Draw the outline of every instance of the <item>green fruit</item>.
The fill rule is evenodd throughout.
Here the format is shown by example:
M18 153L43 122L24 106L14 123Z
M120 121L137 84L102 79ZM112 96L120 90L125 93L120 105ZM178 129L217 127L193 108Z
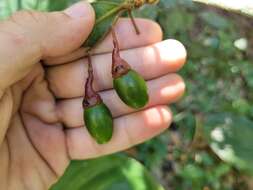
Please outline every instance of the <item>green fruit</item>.
M113 82L114 88L121 99L124 103L131 107L136 109L144 107L147 103L149 98L148 95L146 83L144 79L135 71L130 69L127 73L117 78L115 78Z
M112 138L113 130L113 120L112 115L110 111L107 106L103 103L101 103L96 105L85 109L84 112L84 118L85 124L89 132L92 136L94 138L95 138L98 144L102 144L106 143Z

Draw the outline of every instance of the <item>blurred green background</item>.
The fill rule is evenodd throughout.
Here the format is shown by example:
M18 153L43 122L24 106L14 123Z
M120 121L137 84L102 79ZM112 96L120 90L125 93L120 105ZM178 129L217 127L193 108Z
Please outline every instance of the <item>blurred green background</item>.
M228 12L215 8L194 3L189 0L161 0L157 6L146 6L134 13L138 17L143 17L155 20L160 24L164 32L164 39L174 38L182 42L188 50L188 62L180 73L185 80L187 87L186 93L182 100L176 104L172 105L172 109L175 115L174 121L170 129L158 137L123 153L88 161L73 161L63 178L51 189L92 190L158 190L163 189L160 184L166 189L175 190L252 190L253 158L253 68L253 19L248 17ZM74 0L0 0L0 17L4 18L19 9L36 9L44 11L60 10L75 2ZM151 171L152 177L147 171ZM138 160L142 165L134 160Z

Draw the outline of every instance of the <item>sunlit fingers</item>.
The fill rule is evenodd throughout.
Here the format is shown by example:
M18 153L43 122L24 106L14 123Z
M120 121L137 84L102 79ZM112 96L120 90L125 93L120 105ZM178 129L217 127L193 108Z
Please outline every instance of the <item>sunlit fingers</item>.
M150 20L144 19L136 19L136 23L137 23L140 29L141 33L140 35L137 35L134 30L132 24L129 19L125 18L121 18L117 23L115 29L118 35L119 41L120 41L121 49L127 49L139 47L149 45L158 42L162 40L162 32L160 26L156 23ZM80 47L82 48L76 50L70 54L64 56L47 58L44 60L45 64L50 65L56 65L70 62L79 59L87 54L87 49L83 47ZM113 47L112 44L112 39L111 35L108 35L102 42L93 49L91 53L94 54L98 54L111 52Z
M184 92L185 86L183 80L178 75L174 74L170 74L165 76L158 79L152 80L147 83L148 87L149 95L149 102L146 108L155 106L156 105L161 105L171 103L177 101L181 97ZM78 127L84 125L83 118L82 97L78 98L58 101L57 106L57 110L60 120L60 121L64 123L66 127L71 128ZM105 91L100 93L105 103L110 109L114 117L118 117L122 115L128 114L136 111L123 103L118 96L114 90Z
M181 68L185 62L186 56L186 52L184 46L179 42L175 40L168 40L149 46L140 48L123 51L121 54L124 59L147 80L159 77L164 75L168 73L175 72ZM68 64L60 66L52 67L48 68L47 73L47 79L49 83L50 88L56 97L61 98L70 98L82 96L84 92L84 84L87 77L87 59L81 59L81 60ZM96 90L103 90L112 88L112 84L111 67L112 61L111 54L104 54L102 55L93 56L92 60L93 64L94 74L95 79L94 82L94 86Z
M73 159L85 159L92 158L112 153L126 149L134 145L138 144L147 140L159 134L167 128L170 124L172 120L172 115L170 111L167 106L158 106L149 109L128 115L118 118L114 120L114 131L113 136L111 140L108 144L98 145L92 138L84 127L66 130L67 145L70 158Z

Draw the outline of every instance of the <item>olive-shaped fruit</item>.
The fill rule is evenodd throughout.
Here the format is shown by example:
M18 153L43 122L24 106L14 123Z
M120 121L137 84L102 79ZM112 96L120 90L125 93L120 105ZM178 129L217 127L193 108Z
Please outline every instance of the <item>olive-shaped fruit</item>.
M129 106L136 109L144 107L147 103L149 99L147 87L146 83L142 76L132 69L131 68L129 64L123 59L121 58L120 53L119 42L118 42L116 34L113 28L112 29L113 44L114 46L112 54L112 70L113 84L114 88L122 101Z
M83 106L84 110L83 115L84 122L91 136L96 140L98 144L102 144L106 143L111 139L113 132L113 118L111 113L107 106L104 104L102 99L98 93L93 89L93 81L94 77L93 74L93 70L91 62L91 57L92 56L88 55L88 77L85 84L85 95L83 101Z
M146 83L144 79L135 71L131 69L127 72L127 73L119 77L114 79L113 82L114 88L122 101L129 106L136 109L144 107L147 103L149 98L148 95Z
M113 118L111 113L107 106L103 103L100 103L96 105L85 109L84 112L84 118L85 124L89 132L92 136L97 142L98 144L102 144L106 143L111 139L113 132Z

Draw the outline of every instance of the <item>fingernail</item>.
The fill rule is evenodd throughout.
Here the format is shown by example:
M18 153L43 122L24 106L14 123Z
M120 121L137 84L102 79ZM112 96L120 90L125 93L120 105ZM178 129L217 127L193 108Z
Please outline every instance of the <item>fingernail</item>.
M77 3L73 5L64 11L66 14L73 18L90 17L92 14L93 16L93 10L90 4L86 2L82 1L82 2Z

